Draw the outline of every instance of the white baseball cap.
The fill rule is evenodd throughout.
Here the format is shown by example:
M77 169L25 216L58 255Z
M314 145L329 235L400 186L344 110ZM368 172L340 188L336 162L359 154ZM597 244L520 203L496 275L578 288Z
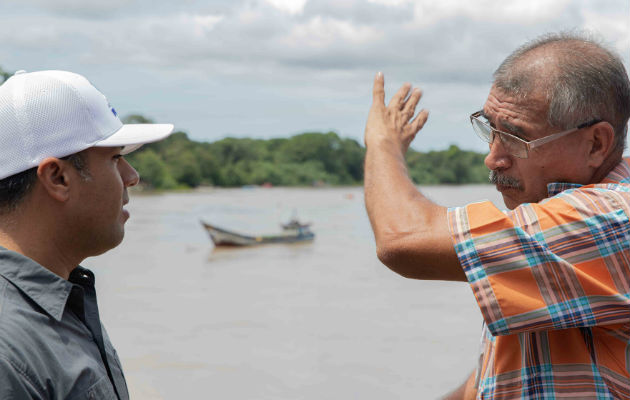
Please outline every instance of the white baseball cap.
M47 157L64 157L92 147L112 147L123 146L122 154L126 154L139 148L143 144L160 140L168 136L173 130L173 124L123 124L103 94L99 91L83 76L68 71L41 71L28 73L19 71L0 86L0 180L36 166Z

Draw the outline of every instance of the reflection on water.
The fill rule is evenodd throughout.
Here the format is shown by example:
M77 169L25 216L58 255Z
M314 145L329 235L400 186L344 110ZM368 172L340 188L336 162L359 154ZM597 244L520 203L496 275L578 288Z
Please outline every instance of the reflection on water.
M96 272L100 308L109 333L118 350L134 399L220 398L225 399L342 399L434 398L460 383L474 367L481 319L470 288L463 283L409 281L391 272L376 259L373 238L364 207L361 188L303 189L222 189L158 195L133 195L128 208L131 213L124 244L106 254L83 263ZM239 232L262 233L279 231L279 223L289 219L295 208L301 220L313 222L314 243L268 245L238 249L215 249L198 220L202 219ZM422 191L439 204L453 206L487 198L503 206L492 186L426 187Z

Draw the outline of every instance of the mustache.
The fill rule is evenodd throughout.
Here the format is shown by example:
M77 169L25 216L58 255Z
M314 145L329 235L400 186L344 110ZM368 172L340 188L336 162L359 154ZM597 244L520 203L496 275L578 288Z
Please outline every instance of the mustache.
M505 175L499 173L494 170L491 170L489 176L489 181L493 184L516 189L521 190L523 189L519 180L515 178Z

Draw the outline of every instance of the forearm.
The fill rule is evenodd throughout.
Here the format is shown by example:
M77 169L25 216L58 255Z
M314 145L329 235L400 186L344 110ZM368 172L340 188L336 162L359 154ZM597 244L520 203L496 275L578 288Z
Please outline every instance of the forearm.
M368 144L365 162L365 195L366 207L374 233L379 259L392 270L408 278L420 279L455 280L464 281L465 277L454 251L448 228L447 209L432 202L419 192L408 175L404 155L391 143Z
M419 192L409 177L403 153L390 143L380 143L368 144L366 153L364 178L366 207L378 248L391 242L416 239L423 240L430 239L430 233L434 231L436 223L446 214L445 209L431 202Z

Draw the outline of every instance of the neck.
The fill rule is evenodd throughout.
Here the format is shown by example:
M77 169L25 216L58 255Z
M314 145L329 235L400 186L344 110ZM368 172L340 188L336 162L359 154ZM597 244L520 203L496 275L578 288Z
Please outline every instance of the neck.
M31 259L57 275L67 280L72 270L83 260L79 257L73 257L66 246L59 242L58 228L55 230L49 214L41 212L31 212L26 208L20 208L9 213L0 215L0 246L23 255Z
M622 161L622 150L610 155L594 173L589 183L590 184L598 183L604 180L609 173Z

